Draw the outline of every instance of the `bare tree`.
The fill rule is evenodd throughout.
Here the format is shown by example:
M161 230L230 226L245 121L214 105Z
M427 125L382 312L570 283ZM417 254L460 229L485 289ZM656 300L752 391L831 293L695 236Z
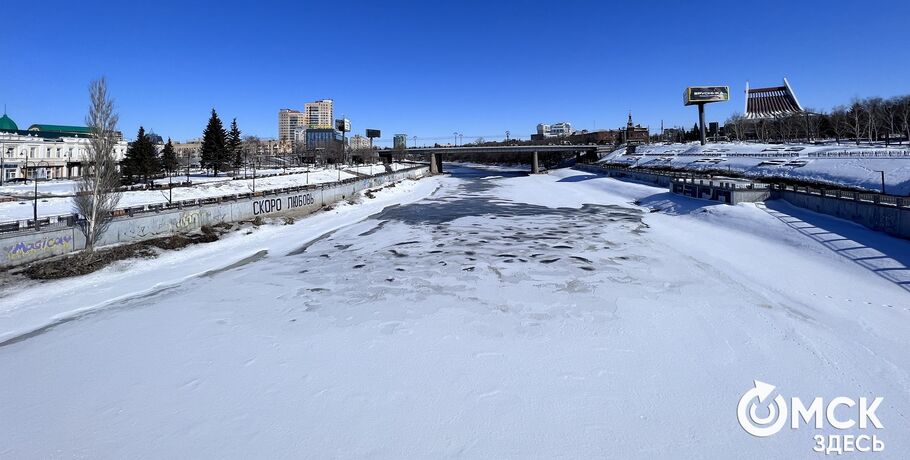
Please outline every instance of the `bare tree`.
M794 114L792 115L788 115L777 119L779 127L780 136L782 141L787 142L796 138L801 130L803 123L803 115Z
M899 107L897 113L903 133L907 138L910 142L910 96L902 96L899 101Z
M254 167L260 159L262 146L262 142L258 136L249 135L244 137L241 148L243 153L244 174L246 177L247 170Z
M811 108L807 108L805 114L800 115L804 119L807 138L807 143L812 135L819 139L822 138L821 128L823 121L829 117L825 112Z
M732 131L736 139L741 141L745 139L747 121L743 115L735 111L725 122L725 131Z
M847 115L849 119L849 123L846 125L848 133L855 139L856 145L860 144L861 137L864 133L865 121L865 112L861 103L859 100L854 99L851 103L850 107L848 110Z
M861 103L865 115L866 123L866 134L870 143L874 141L878 140L882 117L881 113L882 99L877 97L864 99Z
M76 195L74 199L74 210L82 217L80 228L86 239L86 251L92 253L95 245L109 226L121 195L116 189L121 184L114 149L117 142L115 133L118 117L114 110L113 102L107 95L106 79L102 78L92 82L89 87L91 104L85 121L92 133L86 153L80 168L80 177L76 185Z
M844 106L840 105L833 108L829 116L831 128L835 135L837 143L840 144L841 140L849 133L850 117L849 119L848 111Z
M884 130L886 131L885 134L886 145L890 145L890 142L892 135L897 133L898 129L898 114L900 110L900 98L895 97L884 101L882 105L881 112Z

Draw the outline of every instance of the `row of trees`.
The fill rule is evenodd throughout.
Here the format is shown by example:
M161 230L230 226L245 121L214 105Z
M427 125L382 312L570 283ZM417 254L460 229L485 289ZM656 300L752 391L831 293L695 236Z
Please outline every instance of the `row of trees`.
M212 109L209 121L203 133L201 152L201 166L212 170L216 177L219 172L241 167L243 163L243 144L240 131L237 125L236 118L232 120L229 132L225 129L222 122L218 116L216 110Z
M171 175L176 173L180 165L171 139L168 140L163 149L159 153L150 135L140 126L135 140L130 143L125 156L120 165L122 179L125 183L148 182L164 173ZM219 172L241 167L243 163L243 141L235 118L232 122L229 131L225 129L214 108L208 123L203 133L201 152L201 166L212 170L216 177Z
M847 105L838 105L829 112L807 109L807 113L771 119L749 120L737 112L728 118L725 124L725 133L728 137L739 140L756 139L763 141L787 141L814 138L833 138L839 143L845 140L851 140L858 144L862 141L891 143L894 139L910 139L910 94L886 99L878 97L861 99L855 98Z
M136 139L129 146L125 156L121 163L121 176L126 183L148 182L163 172L173 174L179 166L177 156L170 138L160 153L160 155L150 136L145 132L144 127L140 126Z

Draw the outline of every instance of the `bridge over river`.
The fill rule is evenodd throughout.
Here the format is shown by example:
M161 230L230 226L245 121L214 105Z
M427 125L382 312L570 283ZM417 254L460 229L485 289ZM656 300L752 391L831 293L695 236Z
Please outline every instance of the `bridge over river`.
M443 160L446 154L523 154L531 157L531 171L534 175L540 172L538 153L571 153L577 156L597 151L600 145L531 145L509 146L483 146L461 147L441 147L409 148L405 151L410 154L427 154L432 174L439 174L443 172Z

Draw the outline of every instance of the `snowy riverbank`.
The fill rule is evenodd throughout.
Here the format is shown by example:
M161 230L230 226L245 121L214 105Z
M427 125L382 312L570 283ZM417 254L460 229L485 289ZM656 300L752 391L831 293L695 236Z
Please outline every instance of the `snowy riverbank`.
M751 178L771 180L788 179L877 191L882 189L882 170L884 174L886 193L900 195L910 195L910 146L857 146L848 144L806 145L757 144L749 143L713 143L705 146L694 144L652 144L637 147L635 154L626 155L624 147L604 157L601 162L632 167L641 167L693 171L735 172Z
M785 430L770 438L753 438L737 425L737 401L756 379L775 384L782 394L830 399L837 395L885 397L878 414L886 428L874 431L886 444L885 457L897 458L910 447L903 434L910 430L908 293L897 278L908 271L910 244L845 222L770 202L768 210L752 205L726 206L669 194L665 190L565 169L531 177L507 171L452 171L454 175L404 183L358 205L345 205L286 226L265 226L251 234L109 268L83 278L5 289L0 304L0 340L18 339L0 347L0 431L6 435L0 456L35 459L69 452L94 458L181 457L234 458L361 457L384 458L653 458L657 457L810 458L816 430Z
M254 190L259 191L316 184L328 183L358 177L347 170L357 171L362 174L379 174L386 171L379 165L371 168L367 166L350 167L341 170L320 168L309 170L302 168L287 168L293 174L279 175L282 169L257 171L257 177L253 179L251 170L248 179L234 179L228 176L217 177L201 176L192 178L194 185L187 187L176 187L171 190L143 190L122 192L119 207L130 207L158 203L166 203L172 193L172 200L179 201L247 193ZM40 197L38 201L38 216L53 216L73 213L72 199L66 195L72 195L76 181L63 180L58 181L39 182L39 195L65 195L58 197ZM32 185L21 185L0 187L0 196L5 193L19 197L19 201L0 202L0 222L32 218L33 214ZM395 171L412 166L397 163L392 165ZM185 180L180 176L175 176L174 181ZM168 181L159 179L159 183Z

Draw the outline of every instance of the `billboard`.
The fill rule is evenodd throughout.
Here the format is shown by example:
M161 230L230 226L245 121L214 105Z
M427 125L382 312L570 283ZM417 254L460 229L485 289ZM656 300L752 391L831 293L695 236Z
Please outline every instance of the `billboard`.
M729 86L695 86L693 87L687 87L684 94L684 102L686 106L705 103L722 102L729 100Z
M366 137L371 138L377 138L381 137L380 130L376 129L366 129Z
M349 119L343 118L345 119L335 119L335 126L336 130L344 132L351 132L351 124Z

